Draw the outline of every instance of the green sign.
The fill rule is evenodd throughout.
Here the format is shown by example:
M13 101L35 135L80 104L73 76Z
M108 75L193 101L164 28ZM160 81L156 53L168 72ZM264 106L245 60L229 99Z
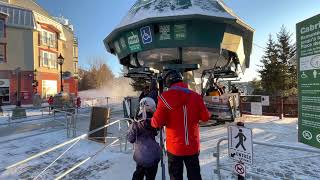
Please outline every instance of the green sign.
M137 32L136 31L132 31L128 33L127 35L128 45L131 53L132 52L137 52L141 50L141 47L139 37Z
M185 40L187 35L186 24L180 24L178 25L174 25L174 39L177 40Z
M159 38L160 41L167 40L171 40L171 29L170 25L159 25L159 31L160 35Z
M310 145L314 147L320 148L320 14L297 24L296 29L297 38L298 72L299 106L299 141L306 144Z
M199 20L195 21L174 21L166 22L158 24L145 24L120 33L114 38L111 44L119 59L126 57L132 53L150 50L160 48L192 47L202 47L215 48L219 49L221 43L223 39L224 32L226 31L226 25L219 23L212 23L208 24L206 20Z

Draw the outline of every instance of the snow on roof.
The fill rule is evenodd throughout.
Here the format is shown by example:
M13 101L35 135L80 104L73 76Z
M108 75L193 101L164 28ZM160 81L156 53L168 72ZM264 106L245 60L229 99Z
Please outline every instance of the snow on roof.
M122 20L118 27L119 28L135 23L139 21L151 18L158 18L174 16L197 15L202 15L223 18L231 19L235 20L239 18L222 3L217 0L138 0L133 6L128 13Z

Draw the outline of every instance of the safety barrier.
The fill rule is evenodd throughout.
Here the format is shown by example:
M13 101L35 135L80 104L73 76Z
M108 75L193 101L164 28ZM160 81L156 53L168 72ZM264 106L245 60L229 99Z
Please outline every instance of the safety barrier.
M280 144L270 143L255 141L253 141L253 144L264 146L267 146L275 148L282 148L288 150L288 149L306 152L310 153L314 153L319 154L320 157L320 150L316 149L307 148L292 146ZM216 163L216 169L215 171L218 176L219 180L221 179L221 170L230 171L234 173L235 174L233 171L227 168L223 167L220 162L220 146L223 141L228 141L228 139L229 138L225 137L220 139L219 140L217 143L217 150L214 154L213 152L213 156L217 158ZM246 174L254 178L260 179L264 179L269 180L267 179L272 179L274 178L269 178L255 173L247 172ZM300 157L303 158L307 158L305 157Z
M128 120L129 121L133 121L132 119L124 118L123 119L119 119L91 131L87 133L81 135L77 137L57 145L46 150L29 157L29 158L23 160L6 167L2 169L0 169L0 173L21 165L39 157L49 153L53 151L63 147L69 144L74 143L69 147L53 161L33 179L37 179L48 169L58 160L76 144L81 140L86 138L90 135L103 129L116 124L119 124L119 132L121 129L121 122L125 121L128 126L129 126ZM117 139L110 144L106 145L98 151L93 155L78 163L76 165L69 169L64 172L59 173L56 179L58 179L57 180L62 178L83 164L89 160L93 158L103 151L105 149L111 146L117 142L120 141L120 151L122 151L122 146L121 146L123 138L124 135L120 135ZM127 146L125 146L125 150L127 150ZM127 141L126 139L126 143L127 145Z

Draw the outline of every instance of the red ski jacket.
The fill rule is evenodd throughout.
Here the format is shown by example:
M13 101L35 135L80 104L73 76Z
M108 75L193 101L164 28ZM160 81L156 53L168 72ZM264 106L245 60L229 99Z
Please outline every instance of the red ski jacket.
M158 105L156 111L153 116L151 124L154 128L160 128L164 126L166 127L166 146L168 151L172 154L179 156L193 155L200 152L200 140L199 125L199 121L208 121L210 115L205 105L201 96L187 88L187 85L181 82L175 84L167 91L158 96Z

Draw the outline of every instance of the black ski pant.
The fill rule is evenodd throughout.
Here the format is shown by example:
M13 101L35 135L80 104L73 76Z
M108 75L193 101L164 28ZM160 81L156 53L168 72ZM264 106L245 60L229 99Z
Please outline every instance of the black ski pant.
M167 154L168 156L168 165L170 177L170 180L183 180L183 164L185 164L187 170L187 174L188 180L202 180L200 172L199 158L199 154L198 153L194 155L186 156L176 156L168 152Z
M146 177L146 180L155 180L158 168L158 164L155 165L151 167L146 168L146 167L141 166L137 164L136 169L136 171L134 172L132 180L144 180L144 177Z

